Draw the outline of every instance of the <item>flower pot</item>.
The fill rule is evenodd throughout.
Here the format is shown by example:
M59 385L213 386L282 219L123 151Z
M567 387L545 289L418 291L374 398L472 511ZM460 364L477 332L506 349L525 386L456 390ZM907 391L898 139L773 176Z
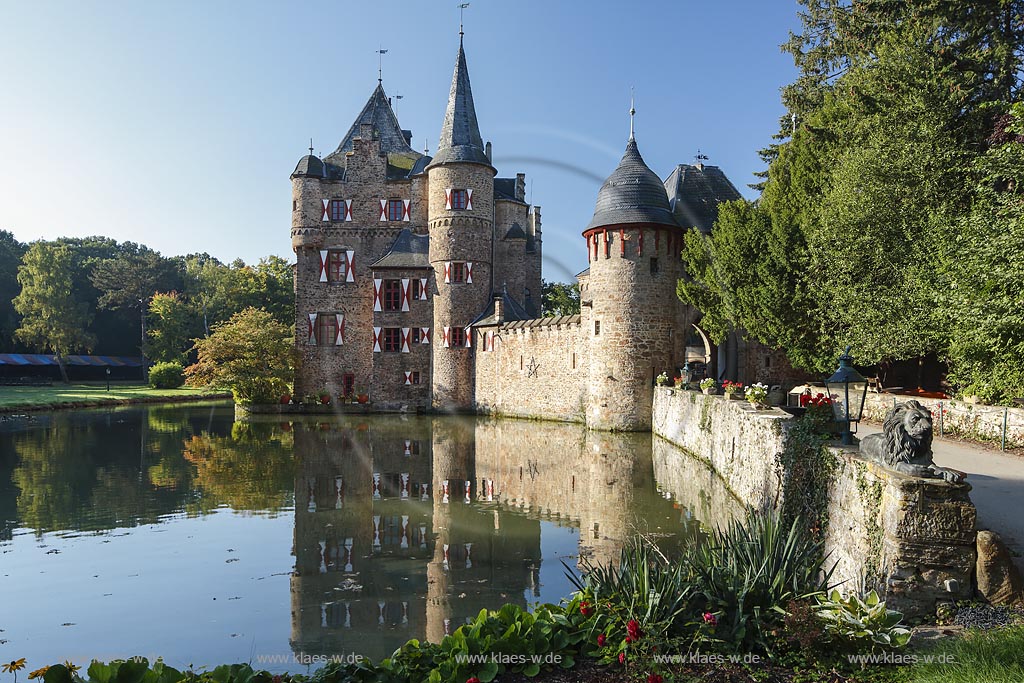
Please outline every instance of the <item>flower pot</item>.
M724 397L728 400L736 401L741 400L740 394L736 392L726 393Z
M357 402L361 404L365 404L369 402L369 398L368 394L359 394L356 398Z
M703 394L706 395L715 395L717 392L715 387L708 387L710 388L706 388L702 389Z
M320 396L320 401L322 405L329 405L330 403L330 396Z

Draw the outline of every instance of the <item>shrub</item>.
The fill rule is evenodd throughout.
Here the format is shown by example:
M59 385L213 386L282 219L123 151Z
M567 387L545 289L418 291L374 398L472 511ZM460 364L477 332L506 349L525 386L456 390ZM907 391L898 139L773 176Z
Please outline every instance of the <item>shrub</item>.
M177 362L162 362L152 366L149 371L149 383L153 388L162 389L171 389L181 387L184 383L184 377L183 366Z
M825 634L831 642L847 649L875 649L877 645L886 648L899 648L905 646L911 638L911 632L901 626L903 615L897 611L887 609L884 601L880 601L876 591L871 591L863 599L854 594L844 599L838 590L833 589L827 596L817 596L817 616L824 621Z

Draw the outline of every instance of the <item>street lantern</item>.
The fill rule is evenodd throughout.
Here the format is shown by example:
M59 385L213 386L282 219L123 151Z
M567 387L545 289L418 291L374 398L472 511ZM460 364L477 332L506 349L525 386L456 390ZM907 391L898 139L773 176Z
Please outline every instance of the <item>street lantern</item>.
M867 391L867 380L851 366L853 359L850 355L851 346L847 346L844 354L839 357L839 366L835 373L825 381L832 404L834 419L840 425L841 433L841 442L845 445L851 445L853 441L852 435L856 428L856 423L860 422Z
M693 377L693 372L690 367L688 359L684 361L684 363L680 376L682 384L682 388L688 390L690 389L690 384Z
M110 389L110 379L111 371L110 367L105 368L106 380L106 389L109 393Z

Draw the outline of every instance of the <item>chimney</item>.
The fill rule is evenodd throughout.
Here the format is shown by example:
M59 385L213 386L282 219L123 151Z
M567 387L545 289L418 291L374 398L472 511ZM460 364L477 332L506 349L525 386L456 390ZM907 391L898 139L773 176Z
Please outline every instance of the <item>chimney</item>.
M488 163L492 163L492 145L490 141L487 141L485 145L485 155L488 161Z
M531 225L531 229L532 233L535 237L539 237L541 233L541 207L537 205L532 206Z
M526 188L525 173L516 173L515 194L516 199L520 201L525 201L526 193Z
M500 324L504 322L503 299L503 295L499 294L494 296L494 315L496 322Z

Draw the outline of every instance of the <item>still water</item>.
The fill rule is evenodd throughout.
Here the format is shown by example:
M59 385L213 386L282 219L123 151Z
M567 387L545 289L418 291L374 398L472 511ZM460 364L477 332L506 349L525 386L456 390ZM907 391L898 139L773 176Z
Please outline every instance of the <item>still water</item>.
M26 656L30 669L66 659L79 663L141 655L196 668L241 660L274 671L302 671L302 662L326 656L383 658L410 638L438 640L484 608L557 601L572 592L562 562L574 567L582 555L599 562L615 558L624 540L645 533L669 551L680 551L740 509L712 472L667 443L652 436L592 433L578 426L492 419L386 416L235 422L232 405L207 403L43 414L0 421L0 662Z

